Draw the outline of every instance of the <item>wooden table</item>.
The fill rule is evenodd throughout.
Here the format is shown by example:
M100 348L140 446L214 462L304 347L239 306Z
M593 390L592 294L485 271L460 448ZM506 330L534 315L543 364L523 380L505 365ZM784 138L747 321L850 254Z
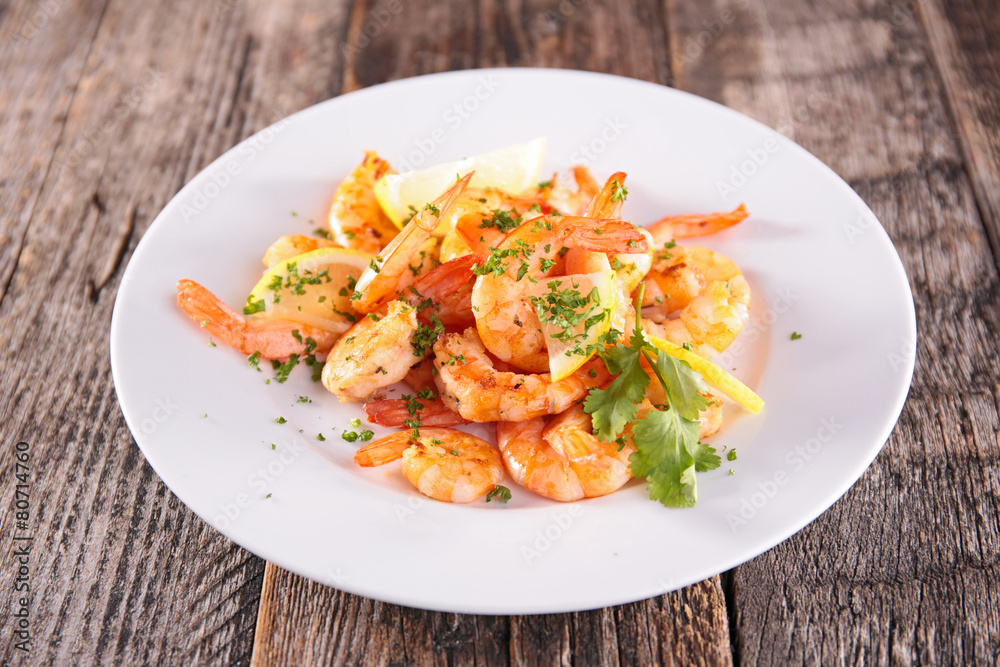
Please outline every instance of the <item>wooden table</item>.
M1000 470L998 253L1000 249L1000 14L991 0L810 1L702 0L526 0L515 2L180 0L160 4L122 0L0 1L0 430L0 533L2 537L0 662L4 664L382 664L921 663L982 664L1000 660ZM532 617L477 617L413 610L344 594L285 572L234 545L183 507L146 464L121 417L110 374L108 333L113 303L126 264L149 223L179 188L227 148L290 112L364 86L436 71L491 66L547 66L603 71L673 86L721 102L784 132L842 175L880 217L902 258L914 293L920 331L913 387L898 425L882 453L849 493L798 535L735 570L662 597L600 611ZM29 443L31 653L17 651L16 458L18 441Z

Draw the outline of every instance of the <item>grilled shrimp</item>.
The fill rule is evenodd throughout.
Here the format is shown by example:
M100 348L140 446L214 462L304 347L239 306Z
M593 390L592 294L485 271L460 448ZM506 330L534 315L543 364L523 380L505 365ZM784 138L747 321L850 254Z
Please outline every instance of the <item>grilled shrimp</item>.
M557 382L552 382L549 374L524 374L496 371L475 329L470 328L463 334L444 334L434 346L437 374L435 378L443 400L448 407L470 421L483 422L504 420L519 421L543 415L562 412L584 396L588 390L606 382L610 377L602 361L595 358L588 361L571 375Z
M644 302L642 326L652 334L664 338L678 345L689 344L699 354L710 359L730 345L749 319L750 288L738 267L728 258L720 253L698 246L675 246L654 263L647 282L649 296Z
M341 332L322 329L285 320L271 319L258 319L248 320L199 283L187 279L177 282L177 304L207 331L226 345L248 355L259 353L260 358L273 359L286 358L293 354L324 353L333 346ZM316 344L311 346L309 338Z
M418 435L410 431L398 432L372 442L358 450L354 458L356 463L365 467L378 466L402 458L401 468L405 478L423 494L440 501L458 503L472 502L491 490L503 480L504 473L499 453L490 443L464 432L448 428L421 427Z
M629 223L616 220L600 220L592 218L545 216L523 224L504 238L489 260L498 266L477 278L472 294L472 308L475 313L477 329L486 348L500 359L507 361L526 371L543 372L549 369L548 356L540 322L527 290L536 281L559 271L561 248L581 248L597 252L646 252L647 246L646 237Z
M550 418L538 417L522 422L498 422L497 427L497 440L506 468L516 482L533 492L558 501L570 501L610 494L617 490L630 480L632 475L629 465L629 456L636 450L627 442L620 450L617 443L604 443L591 434L590 416L577 404L565 412Z
M749 215L744 203L730 212L720 212L705 214L692 214L669 216L647 226L653 237L656 246L661 246L675 239L682 239L713 234L739 223Z
M366 151L364 159L337 188L329 212L329 227L334 239L343 247L355 249L375 255L397 235L398 229L383 211L374 194L374 185L382 176L393 171L389 164L373 151Z

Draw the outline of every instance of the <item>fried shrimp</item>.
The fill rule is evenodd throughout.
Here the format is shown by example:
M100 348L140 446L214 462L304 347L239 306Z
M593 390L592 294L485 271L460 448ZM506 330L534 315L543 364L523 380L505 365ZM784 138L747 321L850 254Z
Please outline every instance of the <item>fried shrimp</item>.
M355 249L375 255L398 234L398 229L383 211L374 194L374 185L385 174L394 173L390 165L373 151L366 151L364 159L337 188L329 212L329 227L334 239L343 247Z
M496 371L475 329L470 328L463 334L444 334L434 346L435 363L438 373L435 377L443 401L451 409L470 421L483 422L506 420L519 421L539 416L562 412L584 396L588 390L606 382L610 377L603 363L598 359L591 359L571 375L557 382L552 382L549 374L524 374Z
M283 359L293 354L326 353L334 344L341 332L322 329L285 320L258 318L249 320L228 306L212 292L198 283L190 280L180 280L177 284L177 304L207 331L226 345L249 355L259 352L259 357L269 359Z
M534 493L556 500L565 502L610 494L622 487L633 476L629 467L629 457L635 450L628 442L619 450L619 444L602 442L590 433L590 417L578 405L564 413L550 418L539 417L521 422L497 422L497 441L507 470L516 482Z
M364 271L357 281L356 290L352 298L352 306L359 312L368 313L376 311L387 299L391 299L401 287L400 282L414 257L418 254L437 227L440 216L447 213L464 191L474 172L470 172L447 191L415 215L406 226L380 254L373 259L370 267Z
M409 343L418 329L416 309L402 301L392 301L384 314L363 318L340 339L329 353L321 377L324 386L336 395L342 403L362 401L378 390L403 379L418 359Z
M405 478L423 494L440 501L456 503L472 502L491 490L504 479L503 467L499 453L490 443L464 432L448 428L420 427L418 437L411 431L398 432L372 442L358 450L354 458L356 463L364 467L378 466L402 458L401 470Z
M738 267L728 258L720 253L698 246L677 246L669 249L669 254L658 259L651 270L652 280L646 280L652 291L668 295L660 297L663 303L653 303L643 309L643 327L652 334L679 345L689 344L699 355L710 359L730 345L749 319L750 288Z

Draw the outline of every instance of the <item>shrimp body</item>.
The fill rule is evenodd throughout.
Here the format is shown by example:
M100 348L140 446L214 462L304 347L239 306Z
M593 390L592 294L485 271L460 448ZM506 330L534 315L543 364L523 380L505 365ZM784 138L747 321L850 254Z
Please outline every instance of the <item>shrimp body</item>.
M322 248L331 248L340 247L338 243L328 239L298 235L287 235L281 237L268 248L263 259L264 265L270 268L284 261L301 254Z
M553 274L560 269L560 252L561 248L580 248L596 252L645 252L647 248L646 238L632 224L616 220L601 220L590 218L544 216L525 223L505 237L498 246L496 255L504 263L501 270L488 272L478 278L472 292L472 308L475 313L477 329L486 348L497 357L530 372L543 372L549 369L548 356L540 322L526 290L536 281Z
M373 151L366 151L364 159L337 188L329 212L329 226L335 240L343 247L355 249L375 255L397 235L398 229L383 211L374 194L374 185L383 175L394 172L389 164Z
M588 390L606 382L611 377L600 359L591 359L571 375L557 382L552 382L549 373L527 374L496 371L476 330L471 328L463 334L443 334L434 346L435 358L434 362L439 374L435 376L444 404L470 422L521 421L544 415L562 412L584 396Z
M372 264L358 279L352 305L357 311L365 313L374 312L386 300L394 295L400 288L400 281L408 271L411 262L430 239L438 224L440 216L447 213L464 191L474 172L470 172L451 188L414 216L392 242L372 260Z
M378 390L403 379L419 359L409 344L418 328L416 309L402 301L391 301L382 316L364 317L343 335L330 352L322 372L322 382L327 389L335 394L342 403L364 400Z
M449 428L421 427L417 438L409 431L395 433L375 441L359 449L354 458L359 465L366 467L380 465L402 458L401 470L405 478L423 494L440 501L458 503L472 502L491 490L503 480L504 473L500 455L490 443L464 432Z
M514 480L530 491L552 499L564 502L605 495L616 491L631 479L632 475L629 465L629 456L636 450L628 443L619 452L618 443L604 443L590 433L590 418L579 405L564 413L551 418L538 417L522 422L498 422L497 427L497 440L505 466Z
M749 319L750 288L736 264L720 253L698 246L678 246L670 249L670 256L655 263L651 271L656 287L666 286L669 298L644 310L643 327L651 333L679 345L688 344L699 354L710 359L730 345Z
M199 283L187 279L177 282L177 304L194 320L213 336L228 346L249 355L259 353L260 357L270 359L282 359L294 354L303 354L309 352L324 353L332 348L341 332L326 330L285 320L259 318L248 320ZM310 347L309 337L315 342L315 347Z

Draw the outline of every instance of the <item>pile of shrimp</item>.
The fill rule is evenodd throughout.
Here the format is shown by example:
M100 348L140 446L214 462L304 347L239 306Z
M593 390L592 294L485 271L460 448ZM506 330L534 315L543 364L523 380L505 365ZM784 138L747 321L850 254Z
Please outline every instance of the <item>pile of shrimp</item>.
M606 386L614 378L596 354L569 376L553 382L541 322L530 297L535 286L555 277L613 270L620 297L610 319L617 331L631 331L637 320L650 333L711 358L729 346L749 319L750 289L736 264L718 252L676 241L715 233L736 224L749 215L742 205L733 212L665 217L643 228L621 219L626 173L616 172L601 186L586 167L577 167L517 196L495 189L470 187L471 173L460 179L398 230L378 205L372 187L391 167L372 151L337 189L329 212L330 238L283 236L266 251L267 266L321 247L344 247L371 254L371 265L357 278L351 302L357 322L345 331L331 331L268 318L246 319L193 280L178 282L178 304L195 320L230 347L265 358L283 359L295 354L326 354L321 383L342 402L361 402L371 423L404 429L360 447L354 461L365 468L400 460L402 474L423 494L444 502L468 503L494 490L508 476L530 492L562 502L611 494L632 479L628 458L635 450L626 433L625 444L599 441L581 404L590 389ZM711 437L722 425L721 402L706 394L708 406L701 416L701 437ZM495 444L453 427L473 423L495 423ZM386 399L386 388L403 381L417 393L402 399ZM654 380L638 412L664 401ZM637 314L633 296L641 284L644 296ZM442 222L448 231L438 240L434 234Z

